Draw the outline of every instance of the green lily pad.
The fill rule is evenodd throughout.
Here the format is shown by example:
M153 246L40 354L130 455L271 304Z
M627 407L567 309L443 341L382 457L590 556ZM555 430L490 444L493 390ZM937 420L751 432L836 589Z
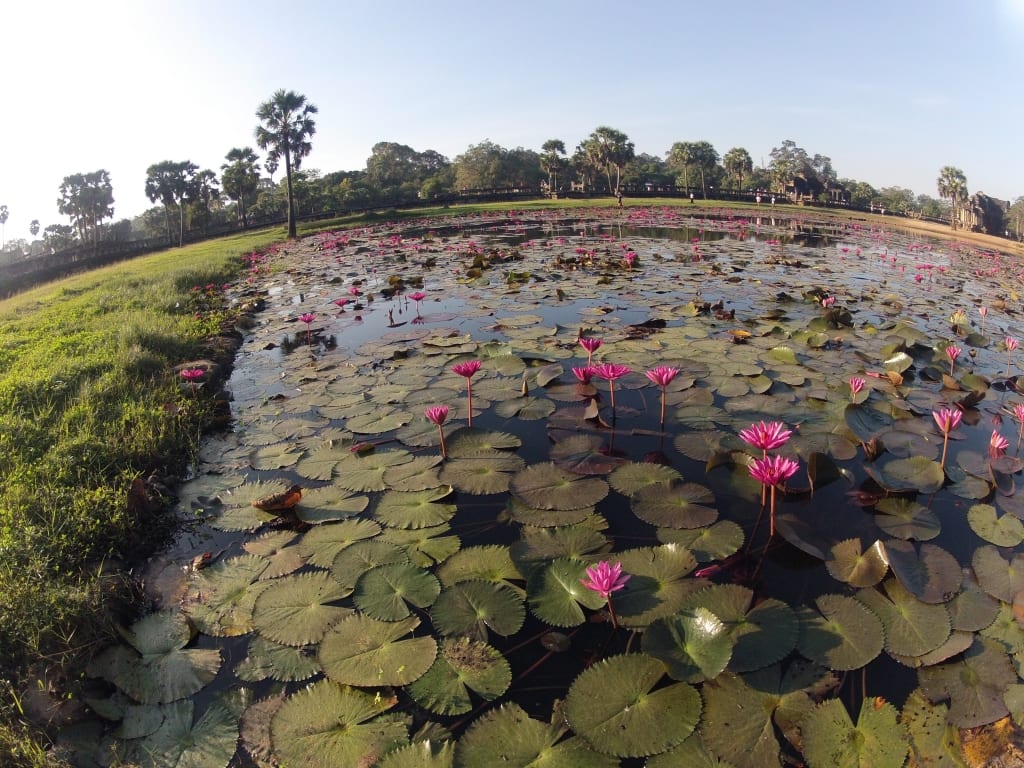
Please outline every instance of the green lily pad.
M326 680L322 680L290 696L272 718L270 729L274 747L280 762L295 768L321 768L325 766L352 766L372 764L381 754L406 744L408 740L407 727L401 719L382 714L395 705L396 699L392 696L375 695Z
M658 527L669 528L698 528L709 525L717 519L718 511L709 505L715 502L714 494L705 486L695 483L679 483L666 488L658 485L649 485L639 490L632 496L631 507L634 514L642 520Z
M917 597L925 602L934 604L947 602L953 598L959 590L963 575L959 563L950 553L934 544L924 543L915 547L914 543L898 540L891 540L885 543L885 550L892 571L904 586Z
M942 665L922 668L917 672L921 689L931 702L950 700L949 721L960 728L972 728L994 722L1010 713L1002 696L1006 688L1017 680L1013 667L1005 653L994 640L979 637L963 655L962 660Z
M967 518L971 528L980 538L992 544L1002 547L1014 547L1024 541L1024 524L1017 518L1010 514L999 516L995 508L988 504L975 504L968 510Z
M501 636L510 636L519 631L525 619L525 610L522 596L508 585L484 580L461 580L457 583L447 585L435 601L431 610L431 619L438 632L446 636L462 635L484 642L488 639L486 634L488 629Z
M506 510L509 517L516 522L530 527L559 527L572 526L584 522L594 514L595 506L589 506L571 510L548 510L531 507L515 497L510 496L506 506Z
M901 497L888 497L878 501L875 507L876 511L875 522L887 534L900 539L915 539L921 541L933 539L938 536L941 530L941 524L937 515L919 502Z
M409 617L398 621L384 622L362 614L355 613L333 625L320 642L318 655L319 661L327 677L339 683L356 686L373 686L406 685L420 678L433 663L437 652L437 642L431 637L408 637L420 623L417 617Z
M283 577L272 582L257 598L253 610L253 623L260 634L269 639L285 645L302 646L318 642L329 626L351 613L351 609L330 604L347 596L352 591L342 586L326 572L318 571Z
M292 545L297 537L295 533L287 531L275 531L245 542L242 547L246 552L260 557L268 561L268 566L260 575L260 580L276 578L294 572L305 564L305 559L301 554L298 547Z
M799 634L799 625L796 615L788 605L774 598L763 599L754 605L754 591L740 585L723 585L709 587L691 595L684 604L684 609L692 609L699 606L708 609L725 624L734 645L729 668L735 672L750 672L770 666L789 655L796 645Z
M374 517L387 526L399 528L425 528L447 522L455 515L456 504L438 503L452 494L452 486L440 486L416 492L387 491L380 498L374 510Z
M447 523L427 528L413 529L387 529L380 536L381 541L398 546L404 549L410 561L421 567L429 567L443 562L459 551L462 545L459 537L451 535L451 528Z
M509 703L488 712L474 722L457 744L454 764L455 768L475 768L500 765L509 768L614 768L620 764L617 759L595 752L579 737L563 738L568 728L557 722L547 724L531 719L517 704Z
M609 551L611 547L611 543L606 536L586 525L581 524L551 528L524 527L521 533L521 540L513 544L510 549L512 560L522 568L522 564L540 561L547 561L558 557L573 558L583 558Z
M826 566L830 574L835 578L856 587L868 587L879 583L888 571L885 549L880 541L874 542L866 551L862 551L860 539L847 539L833 546L826 561Z
M614 558L621 563L623 572L630 574L630 579L624 590L613 595L616 614L620 623L631 628L644 628L656 619L671 615L681 609L690 594L706 586L706 582L688 577L696 566L696 561L690 551L676 544L666 544L656 547L631 549L617 553Z
M298 545L302 555L307 558L309 564L324 568L330 567L338 553L358 541L373 538L381 532L381 526L374 521L363 519L354 519L323 525L319 525L304 534Z
M700 719L702 700L696 689L685 683L677 683L656 689L657 682L664 676L664 668L659 661L643 654L630 654L606 659L586 669L571 685L566 700L565 715L569 724L575 732L600 752L620 757L635 757L660 753L683 741L693 731Z
M356 607L371 617L386 621L396 621L410 615L410 605L421 609L430 606L440 593L440 584L433 574L410 563L392 563L375 567L362 574L357 583L353 597Z
M994 546L982 546L975 550L972 560L972 565L979 585L988 594L1005 603L1012 603L1016 595L1024 589L1024 554L1016 553L1006 560Z
M608 481L612 488L625 495L629 496L648 486L667 486L682 480L682 476L676 469L660 464L632 462L617 467L609 476Z
M688 549L698 562L709 562L717 560L723 560L738 551L743 544L744 538L743 528L731 520L721 520L709 526L695 529L683 530L668 528L660 528L656 534L659 542L666 544L673 543L678 544Z
M507 450L513 450L521 447L522 442L519 437L509 433L483 430L475 427L464 427L452 433L448 443L448 450L450 458L475 458L482 451Z
M261 590L253 587L254 583L268 567L268 561L254 555L242 555L220 561L209 567L198 571L190 586L188 601L185 606L185 611L199 630L213 636L235 636L247 634L255 629L252 620L252 606Z
M725 669L731 657L733 645L733 639L727 627L710 611L705 608L697 608L690 610L683 610L671 616L656 620L649 625L643 634L642 651L661 660L673 679L691 683L698 683L715 677Z
M888 579L883 586L884 593L877 589L861 589L855 597L869 608L882 622L885 632L885 649L893 655L906 656L921 656L934 650L944 643L950 636L951 626L948 613L943 605L934 605L920 601L895 579Z
M249 682L255 682L269 678L284 682L295 682L309 679L321 671L315 657L307 653L308 649L288 646L273 642L261 637L255 637L249 645L246 657L235 667L235 672L239 679Z
M551 464L533 464L512 477L509 489L529 506L551 510L571 510L594 505L605 497L608 491L608 484L602 479L577 475Z
M885 637L882 622L871 610L853 598L833 594L820 596L816 601L818 613L805 606L797 611L803 626L797 649L806 657L832 669L840 671L858 669L876 658L882 652Z
M945 473L939 463L920 456L913 456L908 458L891 460L881 467L866 465L865 470L880 486L891 492L900 492L915 491L926 494L933 493L941 489L945 481Z
M867 765L876 768L902 768L908 751L905 733L897 721L897 710L887 702L880 703L864 699L856 726L852 722L843 703L837 699L831 699L817 705L806 717L802 726L804 754L810 768L860 768Z
M541 620L555 627L570 627L582 624L586 618L581 606L595 610L605 606L605 600L595 592L583 586L587 562L566 558L556 558L532 573L527 586L530 610Z
M482 450L479 456L460 458L451 458L445 462L439 476L442 482L446 483L463 492L478 495L505 493L514 474L524 469L525 463L520 457L501 451L493 450L485 454Z
M999 612L1000 603L997 599L983 591L972 572L966 572L961 590L953 600L946 605L951 619L951 625L953 629L968 632L973 632L983 629L993 622Z
M351 454L339 462L336 468L336 484L350 491L360 493L387 490L387 485L383 477L388 468L409 462L414 458L409 452L402 450L376 450L365 455Z
M564 438L553 446L550 453L553 464L574 474L591 476L608 474L624 464L626 460L608 452L601 436L588 434L575 434Z
M497 404L494 409L496 415L502 418L517 418L528 421L533 421L545 419L555 411L555 404L549 399L529 396L521 397L505 400Z
M482 579L495 582L523 581L523 577L511 559L508 546L492 545L484 545L473 547L467 547L449 558L437 571L437 576L446 587L459 582L474 579Z
M504 694L511 682L511 668L502 654L489 645L463 637L446 639L442 642L438 655L430 669L407 689L411 697L419 704L431 712L442 715L462 714L470 711L474 705L469 692L474 693L485 701L491 701Z
M325 486L323 487L304 490L301 500L294 510L297 518L305 523L316 524L343 520L357 515L365 511L369 503L369 496L360 495L336 486Z
M194 705L192 701L180 701L165 707L163 721L158 729L143 739L132 742L126 757L133 764L145 765L205 768L225 768L234 756L237 748L239 717L244 706L245 694L221 697L212 703L197 722L193 723Z
M389 752L376 764L376 768L453 768L455 743L450 741L427 740L415 742L399 749Z
M910 752L913 760L919 765L940 768L963 768L962 748L958 729L947 722L948 707L944 704L932 704L920 689L915 689L908 697L901 714L901 721L908 732Z
M409 562L408 554L403 547L380 539L356 542L339 552L331 565L331 574L338 584L346 588L346 594L354 590L361 576L373 568L387 564L399 564Z
M439 479L440 465L443 458L439 455L416 456L412 461L386 468L382 479L392 491L414 492L428 490L445 484Z

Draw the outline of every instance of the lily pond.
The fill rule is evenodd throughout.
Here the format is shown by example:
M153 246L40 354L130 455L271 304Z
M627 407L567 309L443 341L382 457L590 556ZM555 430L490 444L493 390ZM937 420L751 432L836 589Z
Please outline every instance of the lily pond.
M1016 490L1024 401L1016 386L1021 363L1017 264L1007 255L851 220L685 208L594 209L582 211L502 212L324 233L252 257L251 277L226 293L254 312L231 378L232 427L206 439L195 477L179 489L184 533L152 585L158 609L124 630L125 644L104 650L91 663L96 719L66 734L64 751L81 765L367 767L818 766L961 765L961 735L1024 713L1024 493ZM192 380L183 384L183 398L212 396Z

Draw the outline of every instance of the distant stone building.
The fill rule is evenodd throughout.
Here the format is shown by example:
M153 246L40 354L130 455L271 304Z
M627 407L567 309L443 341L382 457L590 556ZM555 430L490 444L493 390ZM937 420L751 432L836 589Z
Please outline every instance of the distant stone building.
M1000 236L1004 235L1006 229L1005 224L1005 218L1010 206L1010 202L990 197L981 192L977 192L956 208L955 212L957 229L961 229Z

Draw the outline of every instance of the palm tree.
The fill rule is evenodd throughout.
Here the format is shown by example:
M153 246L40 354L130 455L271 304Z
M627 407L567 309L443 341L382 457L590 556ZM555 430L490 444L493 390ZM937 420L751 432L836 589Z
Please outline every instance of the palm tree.
M744 177L752 172L753 166L751 157L745 148L737 147L729 150L723 158L723 165L728 175L735 180L735 188L741 188Z
M951 199L951 228L956 229L957 204L966 200L967 196L967 180L963 172L958 168L950 166L945 166L941 168L937 183L938 191L941 197Z
M249 147L231 149L227 154L225 159L229 161L221 166L222 172L221 182L224 193L232 200L237 203L237 211L244 227L248 227L247 209L255 200L259 186L259 172L260 168L256 153Z
M296 233L292 179L292 171L299 169L302 158L308 155L312 147L309 140L315 133L316 126L312 116L318 112L317 108L306 100L304 95L279 88L270 99L259 106L256 115L262 124L256 128L255 135L258 146L268 152L268 161L283 159L285 165L288 212L288 238L296 238Z
M548 175L548 190L557 196L557 174L566 164L566 150L564 142L558 139L551 139L542 144L541 167Z

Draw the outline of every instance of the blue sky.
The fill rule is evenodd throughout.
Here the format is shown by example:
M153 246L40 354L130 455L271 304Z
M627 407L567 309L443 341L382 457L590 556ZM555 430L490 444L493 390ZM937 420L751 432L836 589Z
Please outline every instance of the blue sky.
M786 138L810 152L828 155L840 176L934 195L939 167L950 163L964 170L971 190L1011 199L1024 195L1024 154L1017 138L1024 116L1024 0L846 2L789 1L529 0L513 3L405 0L294 2L215 0L62 2L37 0L5 8L0 59L4 108L0 122L0 203L10 206L7 238L27 236L28 222L67 223L55 208L60 182L68 174L106 168L113 179L116 219L137 215L151 205L143 194L146 167L157 161L186 159L218 171L228 149L254 144L255 110L278 87L302 92L320 108L312 151L304 166L325 171L362 169L375 141L393 141L454 157L481 140L536 149L548 138L561 138L570 150L600 124L625 131L640 152L664 156L674 141L709 140L722 155L735 145L747 148L757 165Z

